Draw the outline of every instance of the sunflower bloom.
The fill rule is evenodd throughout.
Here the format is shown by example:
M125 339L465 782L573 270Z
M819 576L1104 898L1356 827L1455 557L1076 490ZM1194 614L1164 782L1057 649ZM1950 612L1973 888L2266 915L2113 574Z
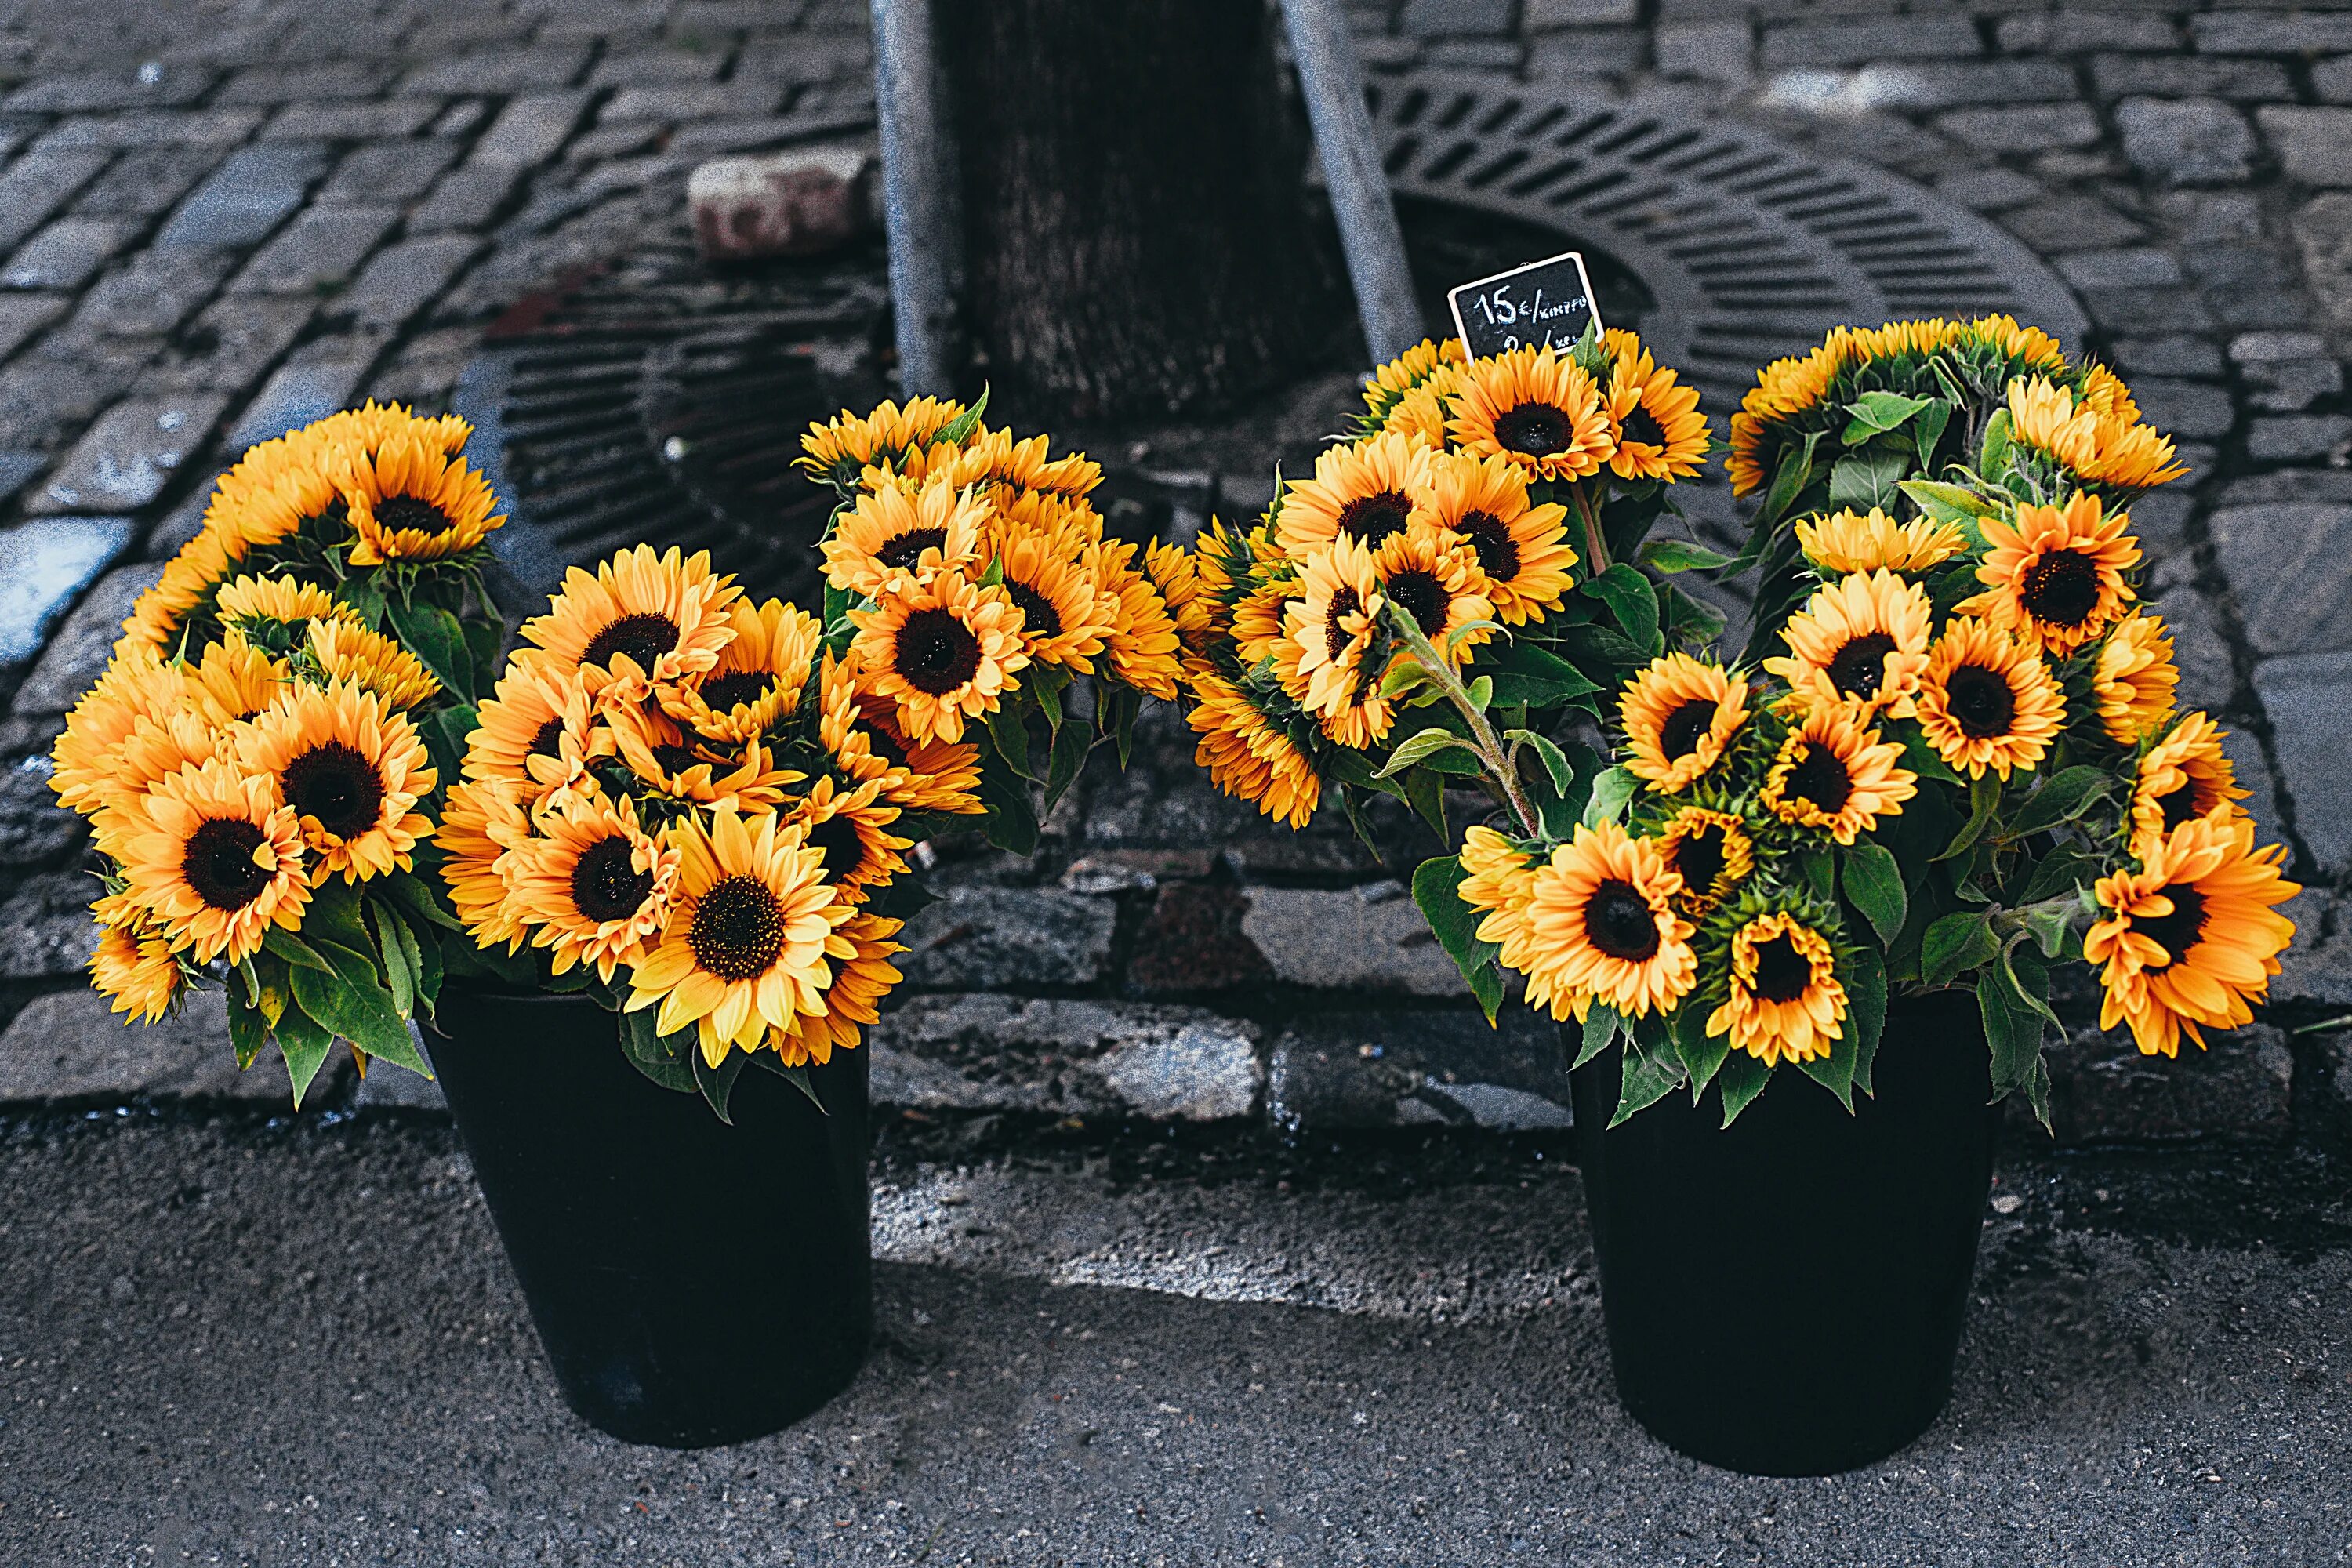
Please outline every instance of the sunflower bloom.
M1368 665L1381 602L1370 552L1351 537L1342 537L1304 564L1298 600L1286 611L1284 637L1275 651L1276 673L1286 693L1322 721L1326 732L1340 744L1360 750L1385 736L1393 719L1390 704L1377 691L1381 673Z
M1684 886L1652 840L1631 837L1615 823L1579 826L1570 843L1559 847L1537 871L1524 915L1503 945L1502 962L1527 975L1529 1005L1549 1007L1554 1018L1585 1017L1595 1000L1629 1017L1670 1009L1689 991L1696 978L1696 959L1689 942L1695 929L1673 907ZM1495 941L1505 932L1490 935L1482 921L1481 938Z
M913 740L898 726L896 703L867 689L862 671L824 654L820 671L819 742L832 765L852 783L877 782L879 800L909 811L980 815L984 809L975 794L981 775L978 747L971 743Z
M1620 721L1627 739L1627 767L1654 793L1674 794L1689 786L1715 767L1747 719L1748 681L1726 669L1677 652L1656 659L1629 682L1620 703Z
M1867 573L1881 570L1907 574L1924 572L1952 559L1967 548L1967 534L1957 525L1921 518L1899 524L1874 506L1864 515L1849 510L1797 521L1794 533L1806 560L1819 571L1829 574Z
M676 844L658 841L642 830L633 803L627 797L572 802L537 819L538 836L522 850L506 880L511 900L526 922L536 927L532 943L550 950L551 973L561 975L578 965L593 966L608 984L620 965L635 965L643 958L645 942L659 932L677 888L682 856Z
M2093 678L2093 690L2103 731L2118 745L2132 746L2168 723L2173 716L2179 679L2171 639L2165 636L2162 620L2153 614L2135 613L2117 623L2099 649Z
M1455 890L1462 903L1483 912L1477 931L1480 939L1524 954L1526 917L1533 900L1538 869L1546 862L1543 856L1520 849L1496 830L1481 825L1467 828L1457 859L1465 874Z
M907 454L929 445L944 428L967 414L963 404L925 396L909 401L904 407L887 400L865 416L855 416L845 410L830 423L813 424L802 441L803 455L796 463L814 478L845 490L855 485L864 468L878 461L902 461Z
M1460 340L1449 338L1441 342L1427 339L1376 369L1362 393L1369 416L1375 419L1384 417L1405 395L1438 374L1444 367L1459 367L1466 363L1466 355Z
M2233 766L2220 744L2225 732L2200 710L2188 715L2137 761L2129 811L2128 836L2132 855L2144 860L2168 835L2184 824L2226 807L2234 810L2250 793L2236 784Z
M1475 551L1433 528L1415 527L1385 541L1372 555L1372 569L1381 597L1405 610L1442 658L1457 668L1469 658L1476 647L1493 637L1492 627L1478 625L1493 619L1493 605ZM1410 648L1401 648L1397 659L1412 658Z
M1206 657L1213 637L1208 605L1203 599L1204 589L1196 569L1194 556L1181 546L1166 545L1155 540L1146 544L1145 571L1160 595L1176 626L1183 652L1190 657Z
M1577 552L1568 542L1567 509L1556 503L1530 505L1526 470L1503 458L1440 452L1431 458L1429 490L1423 515L1429 523L1465 541L1475 553L1497 619L1508 626L1521 626L1558 607L1570 586Z
M1836 708L1817 707L1807 713L1799 728L1790 734L1768 772L1759 798L1764 807L1791 826L1816 827L1827 832L1841 845L1851 845L1859 835L1873 829L1881 816L1894 816L1916 792L1916 775L1898 765L1901 747L1879 741L1877 731L1864 728L1852 714Z
M1771 1066L1782 1060L1799 1062L1828 1056L1843 1035L1843 1022L1848 1014L1848 997L1834 973L1834 952L1824 936L1787 913L1768 913L1744 923L1732 936L1729 997L1711 1013L1706 1025L1709 1037L1728 1034L1731 1046Z
M1174 700L1181 688L1181 646L1176 624L1150 578L1133 564L1139 551L1132 542L1105 538L1087 547L1086 568L1112 603L1112 619L1105 647L1111 672L1117 680L1164 700Z
M183 667L190 699L210 722L224 727L247 720L272 704L289 682L289 665L247 642L242 634L232 632L206 647L201 658Z
M1199 737L1195 759L1226 795L1252 803L1265 815L1295 828L1305 828L1318 808L1321 782L1311 758L1255 701L1249 693L1202 662L1187 672L1195 699L1187 720Z
M351 883L410 868L415 844L433 834L433 823L416 807L438 783L425 745L405 717L387 711L374 693L339 681L325 689L296 687L257 718L238 741L239 765L267 781L278 798L295 812L306 844L312 879L320 884L338 872Z
M451 787L434 840L442 856L442 874L455 914L481 949L505 944L510 952L519 951L529 934L520 903L512 897L507 876L526 859L535 826L521 803L521 786L509 782L467 779Z
M707 551L684 559L677 546L657 556L650 545L638 545L601 563L593 575L580 567L571 567L548 613L523 623L521 637L548 654L562 672L582 671L593 690L616 705L643 701L656 685L673 685L711 669L734 635L730 608L741 595L730 577L713 575Z
M411 709L431 699L442 689L440 682L415 656L396 642L350 619L323 616L310 623L307 639L310 654L331 680L346 681L375 693L394 710Z
M94 684L78 700L51 751L51 787L65 806L86 815L96 809L107 793L116 753L144 721L163 721L184 705L186 687L181 673L149 652L119 653Z
M2177 461L2173 443L2140 423L2126 394L2078 404L2071 392L2040 376L2011 381L2007 395L2015 439L2048 455L2083 481L2129 490L2144 489L2184 476L2189 470Z
M1932 612L1925 589L1887 570L1852 574L1815 592L1803 609L1790 618L1781 634L1790 653L1764 660L1764 668L1785 679L1793 690L1811 704L1842 707L1865 721L1876 716L1908 717L1927 661Z
M1341 535L1370 550L1405 530L1428 495L1433 447L1406 435L1379 435L1357 444L1330 446L1318 455L1312 477L1286 485L1277 521L1277 539L1283 552L1299 563L1329 546Z
M1684 888L1679 907L1690 919L1700 919L1734 893L1752 875L1755 864L1753 842L1741 817L1733 813L1691 805L1679 808L1655 836L1663 859L1682 878Z
M353 565L374 566L395 561L437 561L470 552L506 521L484 476L459 458L447 455L431 442L404 432L386 442L372 458L361 457L351 468L344 490L350 523L357 537L348 558Z
M984 500L939 477L911 491L894 485L858 495L854 509L843 514L821 546L829 584L842 592L870 598L902 582L926 583L943 571L978 573L982 531L993 514Z
M327 589L288 575L268 577L247 574L223 584L215 600L215 616L223 625L245 632L248 637L272 637L272 646L283 648L314 619L356 620L356 613Z
M877 1022L880 999L903 977L889 959L907 949L895 940L904 922L860 911L829 938L826 949L832 973L831 982L819 987L819 1009L799 1012L772 1034L770 1041L786 1067L828 1063L834 1050L857 1047L861 1027Z
M252 956L272 927L299 931L311 892L299 826L293 806L276 804L271 779L244 773L226 759L215 759L159 782L139 805L142 831L125 846L122 871L130 897L165 933L174 952L191 948L199 965L224 956L232 965Z
M1960 614L1980 615L2063 659L2102 635L2137 595L2123 576L2141 561L2140 548L2126 531L2129 520L2124 511L2105 513L2097 496L2078 492L2062 507L2021 504L2013 523L1988 517L1981 527L1990 548L1976 574L1987 589L1957 607Z
M148 1024L155 1023L176 1002L184 987L184 974L180 962L163 935L126 925L102 925L98 943L88 963L94 987L110 1001L110 1010Z
M1659 368L1631 334L1613 331L1608 334L1616 363L1605 393L1605 407L1613 450L1608 460L1610 470L1622 479L1674 482L1696 475L1704 465L1709 443L1707 421L1698 411L1698 389L1681 385L1675 370Z
M2062 691L2041 658L2002 629L1971 617L1955 617L1934 647L1917 700L1917 717L1924 735L1945 763L1976 779L1989 769L2005 782L2014 770L2037 767L2066 721Z
M1532 479L1568 482L1590 477L1611 460L1616 451L1603 394L1582 367L1548 347L1530 346L1474 362L1464 373L1449 428L1459 448L1476 455L1498 455L1528 471Z
M889 588L874 606L849 614L857 630L850 653L870 680L869 689L894 700L904 732L915 740L961 741L966 721L995 711L1004 695L1018 686L1013 678L1030 662L1021 640L1022 609L1000 588L982 588L958 574L946 572L927 584L907 582Z
M822 870L847 902L863 903L875 889L885 886L908 870L908 864L899 852L911 847L911 840L890 834L887 827L900 816L899 809L880 800L880 781L872 781L844 791L828 776L821 778L809 795L781 814L785 826L803 828L806 842L823 852Z
M813 670L823 628L814 616L777 599L755 605L745 597L729 606L729 624L734 635L709 670L658 694L665 711L708 741L738 744L756 738L795 711Z

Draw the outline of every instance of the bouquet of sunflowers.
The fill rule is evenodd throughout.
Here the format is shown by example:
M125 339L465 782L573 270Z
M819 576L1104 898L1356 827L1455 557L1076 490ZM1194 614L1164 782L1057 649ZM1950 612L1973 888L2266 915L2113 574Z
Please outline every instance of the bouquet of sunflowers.
M53 752L53 787L65 805L90 817L104 891L93 908L102 931L90 972L117 1010L152 1021L207 978L226 982L231 1037L241 1068L275 1041L299 1101L338 1037L348 1040L362 1073L373 1057L424 1073L408 1019L433 1007L443 977L438 931L452 923L425 876L439 784L454 764L478 674L494 660L500 630L482 582L487 534L505 521L486 482L459 455L470 431L462 421L369 404L254 447L219 480L200 530L135 605L105 673L72 710Z
M1528 1000L1583 1024L1579 1066L1623 1036L1620 1121L1680 1087L1720 1086L1727 1125L1789 1063L1842 1098L1867 1091L1889 995L1975 993L1997 1097L2021 1090L2046 1125L2050 965L2074 960L2101 966L2103 1028L2127 1023L2143 1053L2177 1055L2180 1036L2246 1024L2293 933L2280 847L2259 847L2211 720L2174 710L2177 676L2165 627L2137 604L2129 500L2181 470L2115 376L2095 364L2074 369L2042 333L1997 318L1837 331L1812 355L1768 367L1734 424L1733 479L1745 491L1770 484L1748 554L1768 566L1750 668L1670 652L1631 680L1617 705L1621 763L1598 781L1572 833L1528 817L1469 828L1458 859L1465 918L1448 943L1526 975Z
M1357 431L1319 455L1312 477L1286 483L1258 524L1245 531L1213 525L1190 552L1153 550L1149 565L1173 605L1186 642L1185 679L1200 761L1225 791L1300 827L1332 786L1360 833L1360 800L1377 792L1404 800L1444 838L1446 787L1479 782L1521 824L1566 831L1603 759L1574 738L1580 710L1597 719L1601 696L1664 648L1714 637L1722 618L1668 580L1674 573L1723 564L1725 559L1685 541L1648 536L1675 508L1671 487L1699 471L1710 446L1696 395L1624 331L1589 332L1568 353L1535 346L1465 363L1459 342L1424 342L1374 373ZM1413 891L1442 938L1458 927L1450 859L1425 866ZM1491 963L1464 966L1491 1014L1503 984Z
M811 1090L805 1069L856 1044L900 973L891 963L903 921L926 897L909 877L909 851L939 832L978 826L1001 846L1034 847L1040 812L1075 779L1095 743L1123 737L1143 693L1173 694L1178 636L1165 603L1086 500L1100 471L1081 456L1047 460L1048 440L983 427L978 409L928 399L813 427L803 465L842 497L822 545L828 579L823 617L779 601L756 603L701 556L639 547L569 575L478 712L437 841L458 918L480 948L467 962L511 984L590 992L623 1016L623 1049L642 1073L670 1089L701 1092L722 1119L740 1072L754 1064Z

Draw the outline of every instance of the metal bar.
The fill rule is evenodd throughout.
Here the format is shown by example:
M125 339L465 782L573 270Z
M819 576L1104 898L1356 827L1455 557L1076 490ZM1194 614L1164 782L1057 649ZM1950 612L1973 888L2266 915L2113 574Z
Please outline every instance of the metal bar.
M1281 0L1286 27L1368 345L1375 363L1393 358L1427 336L1407 265L1399 222L1362 92L1362 81L1343 0Z
M872 0L877 105L882 151L888 262L903 395L950 395L953 390L955 317L954 279L961 256L952 172L952 143L941 114L929 0Z

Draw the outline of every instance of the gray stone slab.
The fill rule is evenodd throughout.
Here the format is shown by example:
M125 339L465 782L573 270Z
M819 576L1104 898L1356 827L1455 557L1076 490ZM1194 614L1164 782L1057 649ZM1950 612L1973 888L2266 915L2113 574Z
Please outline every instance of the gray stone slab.
M2352 50L2352 16L2315 8L2284 7L2220 10L2189 18L2189 32L2199 51L2216 54L2273 54L2290 56L2327 51Z
M2163 288L2176 286L2186 280L2179 263L2170 253L2159 248L2145 247L2080 253L2064 257L2058 264L2061 273L2076 287L2083 289Z
M2176 48L2180 41L2177 26L2170 16L2150 11L2069 9L2032 11L1999 17L1996 36L2003 52L2071 54L2106 49L2166 50Z
M208 71L185 68L163 68L159 61L157 69L44 75L0 99L0 112L81 113L145 107L174 107L191 103L203 97L215 79Z
M2340 900L2332 901L2326 889L2309 888L2281 910L2297 925L2293 945L2282 958L2282 973L2272 980L2269 995L2272 1005L2311 1010L2352 1008L2352 931L2346 928L2352 912ZM2339 1080L2340 1088L2352 1088Z
M16 289L74 289L79 288L135 236L139 226L132 220L114 216L68 216L58 218L17 248L0 270L0 286Z
M235 292L314 293L349 281L398 221L400 214L391 207L353 205L331 206L315 205L299 214L255 255L232 285Z
M216 250L146 250L110 274L88 292L76 314L74 326L117 337L163 337L171 333L212 297L231 265L230 258Z
M257 108L224 108L188 110L146 110L68 118L41 138L35 151L127 150L161 143L219 146L234 145L247 139L266 117Z
M234 451L281 436L350 405L373 361L372 351L353 343L346 355L312 357L307 344L302 360L279 366L231 427L224 444Z
M2179 675L2178 700L2182 709L2219 713L2230 709L2236 684L2225 634L2219 614L2200 590L2186 584L2168 590L2154 606L2165 623L2174 646L2174 660Z
M584 113L591 95L583 92L526 95L510 100L474 146L468 161L486 167L533 168L553 157Z
M2279 62L2261 59L2196 58L2179 56L2102 56L2093 62L2093 80L2100 97L2111 100L2126 96L2144 95L2181 99L2201 97L2255 102L2292 100L2295 91L2285 67Z
M2352 185L2352 108L2270 105L2256 110L2257 122L2290 179L2307 185L2331 187Z
M122 153L73 201L75 212L151 217L170 208L220 162L223 152L218 146L163 143L130 149Z
M2233 426L2236 414L2228 390L2206 382L2145 375L2133 380L2132 389L2147 422L2167 434L2179 437L2217 437L2226 435Z
M47 466L48 458L46 453L26 448L0 447L0 502L5 502Z
M2342 364L2333 358L2315 356L2305 358L2276 357L2243 360L2239 363L2239 376L2247 388L2251 404L2257 409L2271 412L2297 412L2309 409L2314 403L2340 395L2346 386ZM2309 338L2317 341L2312 334L2249 334Z
M2352 332L2352 195L2329 192L2298 207L2292 219L2294 236L2303 258L2305 278L2325 313L2325 323L2339 333Z
M240 1073L228 1038L225 998L219 991L191 992L180 1008L152 1025L127 1023L94 991L79 988L37 996L0 1036L0 1103L124 1103L134 1100L163 1099L291 1107L290 1088L282 1060L270 1051ZM351 1070L347 1054L339 1047L312 1086L306 1101L331 1100Z
M2185 1038L2178 1059L2141 1056L2127 1032L2079 1034L2056 1042L2046 1052L2052 1077L2051 1109L2056 1140L2063 1145L2201 1140L2283 1142L2292 1136L2291 1091L2294 1063L2283 1030L2259 1023L2235 1031L2208 1034L2205 1051Z
M82 817L60 805L49 784L54 773L45 752L35 752L15 760L0 759L0 862L20 870L53 863L82 841L88 830Z
M390 80L390 72L381 66L354 61L290 66L276 62L242 68L214 95L214 101L224 104L270 105L307 100L320 100L373 97Z
M397 331L438 296L479 247L471 236L453 234L404 240L378 253L337 305L359 326L388 333Z
M2171 100L2133 97L2118 104L2114 113L2126 158L2144 174L2161 184L2179 185L2241 182L2250 177L2256 147L2253 132L2242 113L2231 105L2212 100Z
M104 890L96 879L79 870L40 872L26 879L0 908L0 980L38 980L83 975L98 938L99 927L89 912L90 902Z
M415 135L440 110L436 100L407 98L382 100L296 102L286 104L262 131L264 139L313 142L369 140Z
M2256 460L2297 462L2326 459L2340 466L2352 446L2352 416L2330 414L2303 414L2257 417L2249 424L2246 438L2247 456Z
M1765 67L1857 65L1875 61L1969 57L1980 54L1983 45L1969 17L1950 13L1945 14L1767 26L1761 57Z
M781 80L758 79L728 82L668 83L628 87L615 93L598 111L600 125L753 118L772 114L781 106L786 89Z
M44 517L0 530L0 667L25 663L40 650L51 626L84 588L130 546L136 531L131 520L121 517Z
M1337 1011L1299 1019L1276 1042L1267 1079L1267 1112L1277 1126L1294 1133L1454 1123L1506 1131L1559 1131L1573 1123L1565 1058L1553 1023L1522 1007L1507 1006L1494 1027L1474 1010Z
M1660 26L1653 36L1654 68L1664 76L1742 83L1753 75L1756 46L1752 28L1745 20Z
M1128 1115L1160 1120L1215 1121L1250 1116L1263 1081L1255 1026L1198 1008L967 994L910 996L867 1033L873 1058L873 1098L879 1103L931 1110L1007 1111L1050 1115Z
M372 143L355 149L346 155L316 199L322 205L368 206L408 202L423 195L460 151L459 143L447 139L425 138Z
M5 359L64 312L68 300L60 295L21 293L0 295L0 361Z
M217 394L197 394L177 397L132 399L118 405L89 429L43 485L34 510L49 512L132 510L154 500L182 462L205 441L221 413L226 398Z
M1108 900L1043 889L959 887L946 889L943 899L918 912L900 937L910 950L896 961L909 984L932 990L988 990L1086 985L1097 980L1108 960L1116 908Z
M439 232L478 230L487 226L507 204L530 174L519 166L467 164L448 170L437 181L425 199L415 206L408 219L407 231L411 236Z
M241 295L216 299L176 339L170 353L142 374L138 385L142 396L233 395L256 384L271 364L278 361L319 310L320 302L308 298Z
M109 572L90 587L55 632L13 700L12 711L19 715L64 714L103 671L113 646L138 596L160 579L163 563L143 561Z
M1935 122L1937 129L1969 145L1986 152L2023 153L2094 145L2099 139L2099 129L2089 110L2079 104L1959 110L1943 114Z
M2042 200L2048 194L2042 185L2010 169L1995 168L1964 170L1943 176L1935 182L1937 192L1950 199L1983 212L2005 211Z
M2208 528L2256 650L2265 653L2292 653L2352 647L2352 577L2343 567L2352 557L2352 505L2291 501L2267 505L2220 507L2209 520Z
M584 42L567 45L493 48L442 58L411 71L402 84L403 92L429 95L476 94L520 95L570 85L587 65L592 50Z
M2305 845L2321 862L2338 873L2352 867L2352 767L2347 767L2347 735L2352 735L2352 650L2272 658L2256 667L2252 680L2271 722L2273 746L2284 775L2283 784L2294 802L2295 825Z
M311 184L324 173L331 160L327 149L313 143L271 142L245 147L231 155L180 207L154 241L159 247L202 247L240 248L259 243L299 206Z
M1293 984L1332 990L1359 990L1433 996L1466 995L1467 989L1454 963L1435 942L1417 907L1397 883L1390 882L1349 889L1255 888L1248 889L1241 932L1261 952L1276 978Z
M15 160L0 176L0 250L12 248L40 226L41 223L105 167L110 155L103 152L82 150L33 151Z

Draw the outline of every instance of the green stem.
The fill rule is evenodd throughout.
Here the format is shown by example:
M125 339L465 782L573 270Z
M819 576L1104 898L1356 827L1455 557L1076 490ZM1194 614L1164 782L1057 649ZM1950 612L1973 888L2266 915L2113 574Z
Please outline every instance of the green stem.
M1611 564L1604 534L1591 494L1580 484L1572 484L1570 493L1584 530L1587 561L1592 576L1606 572Z
M1427 678L1454 703L1471 729L1475 750L1492 780L1499 786L1507 803L1527 837L1541 837L1540 821L1527 800L1517 779L1515 755L1506 749L1484 712L1471 700L1467 688L1452 666L1424 635L1410 611L1390 600L1384 606L1391 631L1407 644Z

